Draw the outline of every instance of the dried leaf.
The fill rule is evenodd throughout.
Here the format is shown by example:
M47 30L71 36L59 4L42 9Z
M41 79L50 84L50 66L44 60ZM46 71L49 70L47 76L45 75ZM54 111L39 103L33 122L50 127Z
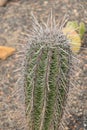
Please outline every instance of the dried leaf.
M15 48L3 46L0 46L0 59L5 60L8 56L12 55L15 51Z
M78 53L80 49L81 45L81 39L79 35L73 28L69 27L65 27L63 30L63 32L71 42L71 46L70 44L72 52L74 53Z
M73 28L73 29L78 31L78 28L79 26L77 21L69 21L66 26L66 27Z

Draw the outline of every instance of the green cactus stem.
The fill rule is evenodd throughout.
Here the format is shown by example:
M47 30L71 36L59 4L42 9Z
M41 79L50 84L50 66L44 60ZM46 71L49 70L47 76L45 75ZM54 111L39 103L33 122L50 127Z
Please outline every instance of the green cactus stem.
M51 28L44 26L46 27L41 26L34 17L35 21L34 26L34 31L36 33L32 36L33 38L32 42L29 49L27 56L27 71L26 82L27 80L26 89L26 93L27 115L29 123L29 130L58 130L58 128L63 111L64 103L66 101L66 97L69 86L69 78L70 62L70 58L71 52L70 51L69 42L63 34L60 28L58 27L57 29L56 25L52 24Z

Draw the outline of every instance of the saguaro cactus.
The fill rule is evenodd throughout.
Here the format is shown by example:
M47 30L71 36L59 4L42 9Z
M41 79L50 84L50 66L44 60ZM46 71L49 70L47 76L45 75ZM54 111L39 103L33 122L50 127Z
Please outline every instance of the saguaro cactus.
M31 40L31 42L27 56L27 74L26 81L27 79L26 90L26 97L27 111L27 115L29 123L29 130L58 130L58 128L63 111L65 101L69 85L69 80L70 60L71 53L69 45L69 42L64 34L63 35L62 28L62 24L60 27L56 24L55 19L51 17L50 21L49 19L47 23L48 24L42 23L43 25L39 24L35 17L34 16L32 35L30 36Z

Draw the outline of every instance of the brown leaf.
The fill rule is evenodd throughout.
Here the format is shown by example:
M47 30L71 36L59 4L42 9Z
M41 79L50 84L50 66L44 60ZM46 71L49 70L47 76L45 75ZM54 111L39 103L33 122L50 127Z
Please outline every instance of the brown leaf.
M3 46L0 46L0 59L5 60L8 56L12 55L15 51L15 48Z

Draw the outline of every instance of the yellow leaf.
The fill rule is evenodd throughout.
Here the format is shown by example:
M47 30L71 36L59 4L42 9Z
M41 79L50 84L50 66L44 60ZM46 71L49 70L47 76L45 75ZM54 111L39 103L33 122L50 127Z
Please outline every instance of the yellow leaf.
M5 60L8 56L12 55L15 51L15 48L3 46L0 46L0 59Z
M71 27L67 27L63 28L63 30L64 36L65 34L70 41L71 41L71 46L70 44L72 52L77 53L79 52L81 45L81 39L78 33Z

